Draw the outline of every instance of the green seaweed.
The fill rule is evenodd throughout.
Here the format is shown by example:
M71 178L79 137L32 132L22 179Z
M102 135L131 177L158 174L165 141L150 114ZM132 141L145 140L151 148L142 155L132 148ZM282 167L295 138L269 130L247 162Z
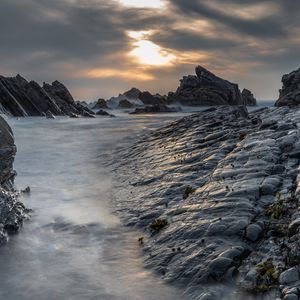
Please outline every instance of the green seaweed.
M152 233L157 233L159 232L168 225L168 221L165 219L155 219L149 226L150 229Z
M288 213L288 208L285 203L285 199L280 196L282 195L278 194L277 199L277 201L266 208L265 211L266 216L267 216L272 219L281 219L285 217Z
M195 192L196 190L197 189L190 187L192 186L186 186L183 193L183 198L184 200L188 198L190 195L191 194Z

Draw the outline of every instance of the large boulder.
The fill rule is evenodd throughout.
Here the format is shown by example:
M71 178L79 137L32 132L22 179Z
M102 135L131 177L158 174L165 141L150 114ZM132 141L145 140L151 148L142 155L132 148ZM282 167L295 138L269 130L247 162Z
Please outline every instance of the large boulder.
M243 103L244 101L245 105L250 106L256 106L257 104L256 98L254 97L253 93L249 90L244 88L242 92Z
M175 102L179 102L183 105L243 105L245 104L240 91L237 84L232 83L217 76L200 66L197 66L195 70L196 75L191 75L185 76L180 80L180 85L175 93L169 93L168 98L169 103Z
M300 102L300 69L299 69L287 74L283 75L282 80L282 85L283 83L282 89L278 92L280 93L279 97L280 98L276 101L275 106L291 106L289 107L299 106Z

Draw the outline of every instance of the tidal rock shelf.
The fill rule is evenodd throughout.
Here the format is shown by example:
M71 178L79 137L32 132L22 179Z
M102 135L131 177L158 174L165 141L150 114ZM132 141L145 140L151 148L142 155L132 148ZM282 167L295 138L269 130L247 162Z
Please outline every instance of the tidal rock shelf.
M24 220L28 217L28 211L22 203L18 201L18 192L14 188L14 180L16 173L13 169L13 163L16 152L16 148L12 131L6 121L0 116L0 245L3 245L8 239L8 235L16 233L20 230Z
M151 268L165 280L182 286L191 299L252 299L249 295L254 294L261 299L299 299L300 279L299 275L300 251L300 213L299 209L300 181L299 167L300 149L300 110L283 107L259 109L249 114L243 106L222 106L211 108L203 112L186 117L149 134L129 149L123 149L118 154L121 159L116 167L117 181L121 188L116 194L117 209L127 225L136 227L142 232L139 241L145 255L145 265Z

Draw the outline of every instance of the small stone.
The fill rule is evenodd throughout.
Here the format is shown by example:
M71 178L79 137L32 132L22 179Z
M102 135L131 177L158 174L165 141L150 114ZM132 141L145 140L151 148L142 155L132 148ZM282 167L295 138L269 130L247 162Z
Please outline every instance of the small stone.
M294 235L298 232L300 225L300 217L296 219L289 224L288 230L289 236L293 236Z
M246 229L246 238L249 240L253 242L258 240L261 235L262 231L262 229L259 225L255 224L250 224Z
M295 282L299 280L299 272L297 267L293 267L281 273L279 280L280 284L289 284Z
M222 276L231 266L232 264L232 259L231 259L224 257L218 257L214 259L209 263L209 269L211 274L218 277Z
M283 300L298 300L298 296L294 294L288 294L284 296Z

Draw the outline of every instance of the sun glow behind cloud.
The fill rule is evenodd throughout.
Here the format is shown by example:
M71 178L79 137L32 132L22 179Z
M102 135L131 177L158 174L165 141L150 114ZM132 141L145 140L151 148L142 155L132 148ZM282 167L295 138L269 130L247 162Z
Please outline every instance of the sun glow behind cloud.
M91 69L93 70L88 70L83 72L79 75L82 75L87 78L91 78L95 79L100 78L119 78L127 80L148 81L152 80L155 78L150 74L148 74L141 71L132 71L128 70L128 71L124 70L108 69Z
M120 3L125 6L139 8L161 8L165 6L165 5L164 1L160 0L119 0Z
M133 45L134 49L130 51L129 55L135 58L139 64L147 66L164 66L171 65L176 58L176 56L165 49L162 48L158 45L149 40L152 33L151 31L130 31L126 34L134 40Z

